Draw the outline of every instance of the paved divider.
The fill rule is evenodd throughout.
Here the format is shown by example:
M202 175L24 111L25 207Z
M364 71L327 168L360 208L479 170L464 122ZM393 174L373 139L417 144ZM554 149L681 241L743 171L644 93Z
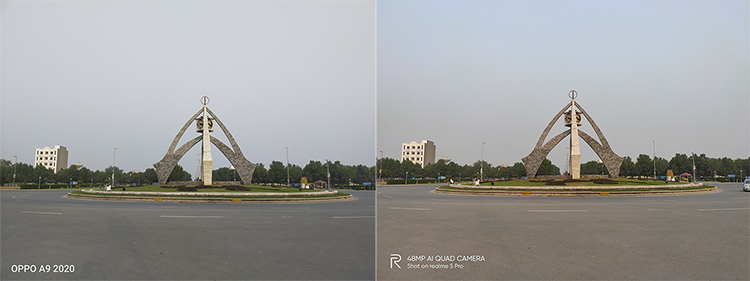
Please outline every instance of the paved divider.
M703 186L703 183L692 184L668 185L664 185L620 186L470 186L453 184L449 187L457 189L444 189L436 188L434 192L445 194L470 195L518 196L564 197L590 197L613 196L654 196L665 195L696 194L717 192L722 190L716 188L684 189L685 188L699 188Z
M230 192L147 192L125 191L102 191L87 189L89 190L81 190L82 194L74 194L70 193L65 196L69 198L118 201L164 202L197 203L293 203L316 202L341 201L354 200L357 198L352 196L314 197L321 195L333 195L338 194L338 191L322 191L298 193L276 193ZM225 196L239 197L238 196L253 198L225 198Z

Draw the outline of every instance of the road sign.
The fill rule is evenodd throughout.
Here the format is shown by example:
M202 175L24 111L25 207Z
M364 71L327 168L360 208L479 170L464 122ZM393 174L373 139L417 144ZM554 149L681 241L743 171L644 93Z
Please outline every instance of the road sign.
M726 177L734 178L732 177L736 177L736 175L734 174L730 174Z
M371 182L363 182L363 185L367 186L371 185Z

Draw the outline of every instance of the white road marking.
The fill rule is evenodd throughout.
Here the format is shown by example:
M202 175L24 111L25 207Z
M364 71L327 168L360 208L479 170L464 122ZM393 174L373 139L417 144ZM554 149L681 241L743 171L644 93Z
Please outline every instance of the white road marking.
M350 219L367 218L375 218L375 216L350 216L346 217L333 217L331 218L338 219Z
M398 210L416 210L425 211L430 209L422 208L413 208L397 207L390 207L387 209Z
M223 216L186 216L168 215L162 215L159 217L166 218L223 218Z
M58 203L58 205L71 206L83 206L83 204L72 204Z
M58 215L62 215L62 213L50 212L41 212L27 211L23 211L20 213L37 214L41 214Z
M589 212L589 210L528 210L528 212L563 212Z
M742 210L750 210L750 208L719 208L717 209L698 209L698 211L725 211Z

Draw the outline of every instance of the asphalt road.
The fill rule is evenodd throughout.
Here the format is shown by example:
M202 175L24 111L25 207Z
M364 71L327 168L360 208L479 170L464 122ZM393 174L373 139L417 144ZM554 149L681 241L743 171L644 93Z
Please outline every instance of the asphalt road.
M741 184L717 184L722 192L710 194L645 197L590 197L582 198L510 197L432 194L436 186L379 186L377 198L377 276L378 280L600 280L750 280L750 193L741 191Z
M375 192L351 192L360 199L354 201L300 204L216 204L96 201L63 198L67 191L35 191L2 190L0 194L0 280L38 280L61 279L90 280L155 280L233 279L240 280L266 279L277 280L311 279L370 280L375 279ZM54 265L73 265L74 273L39 272L45 265L50 265L52 269L71 269ZM36 272L13 272L17 265L36 265Z

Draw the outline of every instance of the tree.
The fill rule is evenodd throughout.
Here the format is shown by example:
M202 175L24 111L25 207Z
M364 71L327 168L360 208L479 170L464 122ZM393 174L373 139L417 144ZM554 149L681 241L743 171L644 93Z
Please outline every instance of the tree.
M654 168L654 162L648 155L644 154L639 154L634 165L635 169L634 173L638 176L653 176Z
M186 171L178 164L177 164L172 171L169 177L168 176L168 181L190 181L192 178L190 174Z
M560 175L560 168L555 165L548 159L545 158L542 162L538 170L537 171L537 175Z
M632 160L629 156L625 156L621 165L620 170L620 176L623 177L631 176L635 176L635 165Z
M322 180L327 182L326 169L320 161L315 161L311 160L303 169L303 176L305 176L310 183L312 183L318 180Z
M158 177L154 168L149 168L145 170L143 174L143 183L145 184L149 184L158 182Z
M376 167L378 171L382 170L382 174L380 175L383 179L394 178L399 178L403 176L404 172L401 166L401 162L391 158L386 157L381 159L376 162ZM381 167L382 164L382 169Z
M280 183L278 184L284 183L284 185L287 181L287 171L285 166L282 162L278 161L272 161L272 162L269 167L268 174L270 181L270 182L275 183Z
M268 177L268 172L267 170L262 163L258 163L254 171L252 178L252 182L255 183L266 183L270 182L269 178Z
M233 181L231 180L238 178L235 174L235 170L228 167L221 167L221 168L213 170L212 173L212 181Z
M589 161L581 165L581 169L580 172L581 174L590 175L598 175L607 174L607 170L604 164L597 161Z

